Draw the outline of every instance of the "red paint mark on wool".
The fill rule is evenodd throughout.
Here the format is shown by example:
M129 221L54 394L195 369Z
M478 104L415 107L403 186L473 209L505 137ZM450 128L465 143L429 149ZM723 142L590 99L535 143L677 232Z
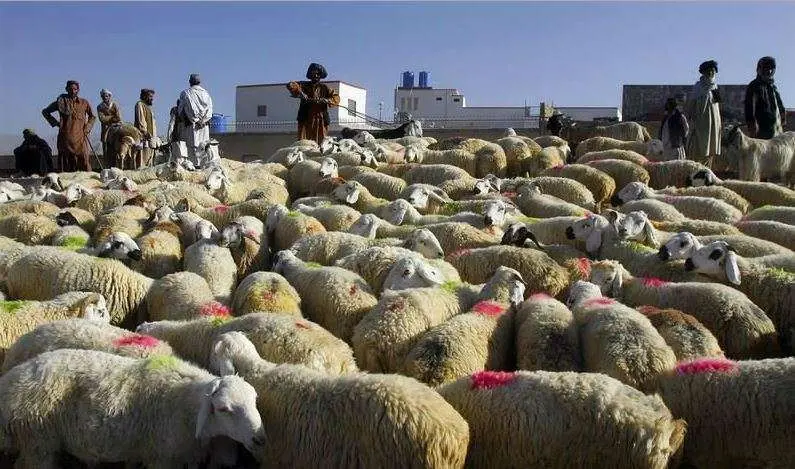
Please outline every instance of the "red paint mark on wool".
M576 260L576 266L582 278L589 278L591 273L591 262L588 258L582 257Z
M538 293L531 295L528 300L538 301L549 300L553 298L548 294L546 293Z
M472 249L464 248L455 251L448 256L449 259L455 259L464 255L470 254L471 250Z
M583 212L584 216L589 217L592 215L593 215L593 213L587 210L584 210Z
M562 170L565 166L565 165L560 164L562 165L557 165L550 168L551 169L554 171L558 172Z
M405 306L405 301L401 298L399 298L394 301L390 302L387 306L387 310L391 312L395 312L399 310L402 310Z
M146 348L153 348L160 344L160 341L156 338L151 336L139 334L132 334L116 339L111 343L116 347L132 346Z
M216 301L213 301L202 306L199 313L201 316L212 317L230 317L231 313L230 309L226 306Z
M610 298L604 297L596 297L585 301L582 305L586 307L599 306L607 306L615 304L616 302L615 300Z
M471 389L490 389L506 385L513 381L516 377L516 373L512 372L488 371L480 371L471 375Z
M509 199L513 199L517 197L517 192L507 191L502 193L503 196L509 198Z
M304 321L296 321L295 323L296 327L304 329L309 329L312 327L311 326L308 322Z
M668 284L669 282L659 278L653 277L645 277L640 280L642 284L647 287L660 287Z
M225 205L217 205L212 208L213 211L217 213L222 214L226 213L229 209L229 206Z
M353 284L352 284L349 290L349 295L354 295L356 294L358 290L357 285Z
M492 301L487 300L483 300L475 304L472 309L475 313L479 315L490 316L498 316L502 314L507 310L506 306L500 303Z
M690 375L704 373L726 373L734 371L739 367L736 362L727 359L715 358L705 358L677 364L675 370L678 375Z

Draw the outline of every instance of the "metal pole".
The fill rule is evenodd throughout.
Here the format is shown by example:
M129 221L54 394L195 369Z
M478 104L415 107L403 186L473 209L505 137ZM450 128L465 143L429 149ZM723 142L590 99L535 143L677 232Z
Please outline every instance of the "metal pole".
M94 150L89 138L87 134L85 137L90 149L91 149L93 155L97 161L102 171L104 168L101 161Z

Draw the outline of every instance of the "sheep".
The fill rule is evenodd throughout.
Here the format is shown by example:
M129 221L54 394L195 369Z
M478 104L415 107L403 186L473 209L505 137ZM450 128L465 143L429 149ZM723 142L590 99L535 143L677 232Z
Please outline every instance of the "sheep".
M718 185L729 189L735 192L750 202L752 206L757 207L769 204L781 206L795 206L795 191L788 189L777 184L765 182L756 182L733 180L719 180L711 170L707 169L693 173L686 178L686 186L709 186Z
M214 295L205 279L196 273L185 271L166 275L154 281L146 297L146 302L148 314L148 320L152 321L190 319L198 316L203 306L208 304L214 300Z
M232 293L237 285L238 277L238 268L229 248L220 246L213 239L200 239L185 249L184 260L184 270L198 274L206 280L216 300L225 304L229 304Z
M251 273L266 269L269 265L269 254L267 246L262 246L264 227L261 221L252 217L240 217L223 228L217 242L220 247L229 249L237 267L237 280L240 281ZM246 223L251 221L256 222L254 229Z
M779 344L774 324L768 316L744 294L728 286L716 283L676 282L668 282L654 278L634 278L616 261L603 261L591 265L591 281L600 286L603 292L615 297L631 306L646 305L677 309L692 315L707 327L717 338L722 349L727 356L744 359L751 358L763 358L779 352Z
M255 272L242 279L234 293L232 303L232 310L237 317L256 312L263 312L301 317L301 298L295 289L283 276L270 272Z
M290 211L285 207L281 205L275 205L270 207L267 213L265 226L266 238L266 244L272 252L290 248L298 239L304 236L326 232L324 226L316 219L296 211Z
M156 228L137 238L136 242L140 249L140 259L134 261L130 264L133 269L148 277L156 279L181 270L183 254L178 230L177 234L161 229Z
M600 170L607 174L614 179L617 188L625 186L631 182L639 181L648 184L650 179L649 173L644 167L629 161L609 159L599 160L586 163L587 165Z
M669 232L690 231L700 236L712 236L716 235L729 236L742 236L740 230L736 227L728 224L717 222L702 220L695 220L686 218L682 220L668 222L660 221L652 221L653 226L661 232ZM772 249L779 251L779 247L774 247L776 243L771 243L760 240L754 240L758 245L765 244L768 246L760 249L768 250ZM748 242L753 238L747 236L742 237ZM627 212L623 206L619 208L623 212Z
M657 139L651 139L647 141L630 141L620 140L608 137L597 136L586 139L580 142L576 147L575 157L580 158L587 153L614 149L621 150L628 150L639 154L651 160L659 160L663 158L663 145L661 141Z
M649 173L649 180L648 185L655 189L662 189L669 186L673 186L680 187L685 185L689 175L699 170L708 169L703 164L692 160L670 160L672 161L650 162L643 165L644 169Z
M427 149L421 149L414 146L408 146L405 151L405 161L408 163L422 163L425 165L451 165L463 169L470 177L476 173L476 156L472 153L462 149L433 150Z
M506 303L484 300L475 304L469 312L457 315L425 332L415 343L405 358L402 373L435 387L482 369L495 370L505 370L513 368L513 343L514 331L512 306ZM513 279L512 291L510 295L514 301L521 302L524 295L524 283L520 274L513 269L501 267L494 275L508 282Z
M444 215L423 215L407 200L399 198L390 202L379 210L379 215L381 215L386 222L396 225L401 225L405 224L414 225L424 225L443 222L450 220L450 216Z
M639 182L632 182L625 186L614 196L613 201L620 205L623 202L645 198L654 198L674 206L678 210L687 217L731 224L735 223L741 219L743 215L739 209L721 200L709 197L683 196L673 196L659 195L646 184Z
M18 467L54 467L57 453L66 448L76 457L91 464L122 461L132 464L140 461L147 467L179 467L198 464L203 458L213 437L228 437L245 445L248 450L256 452L264 440L262 420L256 409L256 393L253 387L237 376L216 377L201 369L170 356L155 356L144 359L129 358L98 351L64 349L44 353L12 369L0 378L0 387L5 398L0 407L4 450L19 452ZM127 408L137 410L133 413L118 411ZM27 400L38 405L23 405Z
M117 260L98 258L53 247L39 247L18 258L10 267L14 274L7 277L8 291L12 298L35 300L51 299L60 294L75 291L92 291L103 295L107 302L112 324L124 327L132 327L141 319L146 317L146 305L144 300L153 280L129 269Z
M724 354L720 347L716 338L702 323L692 316L675 309L662 309L652 306L642 306L635 308L647 317L673 351L676 357L677 362L692 360L705 357L723 358Z
M54 219L50 217L29 213L21 213L0 218L0 235L10 237L29 245L49 244L54 235L58 232L59 228Z
M241 181L233 182L219 170L215 169L208 176L204 186L210 194L225 204L234 204L241 203L247 200L250 193L257 188L264 195L264 198L274 203L285 203L289 197L284 181L268 174L255 178L249 177Z
M540 176L549 176L567 178L575 180L583 184L591 193L595 201L596 210L611 200L616 188L616 184L612 177L601 171L588 165L576 164L568 164L549 168L542 172Z
M336 377L295 365L276 365L260 358L254 346L240 333L230 332L220 336L213 349L213 370L225 375L233 373L240 374L258 390L258 407L262 415L268 437L261 452L262 467L313 467L323 460L323 466L331 468L360 467L398 468L413 467L440 468L463 467L468 439L468 426L462 417L436 393L410 378L393 375L354 374Z
M779 206L766 205L755 209L748 213L743 219L743 221L763 221L767 220L771 221L775 221L791 225L795 225L795 207Z
M583 216L587 212L584 208L548 194L543 194L540 188L536 185L532 183L529 185L522 186L515 200L517 206L525 216L536 218L544 218L562 216Z
M47 301L0 301L0 312L4 313L2 317L2 327L0 327L0 362L8 349L18 338L31 331L39 325L56 320L71 318L85 318L89 320L107 324L110 320L110 316L105 298L100 294L85 292L69 292L57 296Z
M542 135L531 139L542 148L550 146L559 146L557 147L569 146L568 141L558 136L552 135Z
M673 196L687 196L710 197L719 199L737 208L740 212L744 214L748 212L750 208L750 203L744 198L735 192L727 188L720 186L703 186L701 187L666 187L655 191L659 194L663 194Z
M789 256L790 271L779 268L772 268L753 259L748 259L737 256L732 247L725 241L714 241L692 252L685 262L685 269L709 276L732 284L765 312L772 320L775 325L785 349L791 344L790 334L795 326L795 268L795 256Z
M305 154L301 147L287 147L276 150L269 158L265 159L266 163L273 163L280 164L289 169L290 169L296 164L305 160Z
M141 236L144 231L144 224L150 216L145 208L137 206L122 206L111 210L98 216L96 220L96 225L92 235L92 243L99 244L114 232L123 232L134 238Z
M792 389L795 384L795 359L789 358L736 362L723 359L708 358L680 364L676 370L660 378L656 391L674 415L687 421L687 437L684 444L682 463L694 467L757 467L784 468L790 466L795 457L791 442L792 428Z
M60 226L77 225L90 233L94 231L96 224L96 217L88 211L80 209L76 207L69 207L61 210L54 216L56 223Z
M459 250L448 255L447 259L457 270L464 281L472 283L482 283L486 281L502 266L510 267L517 270L523 277L527 283L528 293L546 293L555 296L562 291L569 283L569 273L542 251L501 245L491 247Z
M344 268L360 275L375 292L381 292L384 288L385 281L393 269L396 262L400 259L408 257L417 257L418 252L401 247L386 247L374 246L338 259L333 265ZM461 282L459 275L453 266L441 259L425 259L426 263L439 270L444 282Z
M57 246L72 250L81 250L86 248L90 240L90 235L80 227L75 225L68 225L60 228L58 230L52 237L50 241L50 245Z
M795 182L795 132L786 132L768 140L752 138L745 135L739 127L735 126L728 134L726 140L726 146L740 153L739 162L739 178L746 181L759 181L763 179L774 179L787 185L792 186Z
M620 149L608 149L610 150L596 151L592 151L584 154L578 158L576 162L580 164L585 164L593 161L610 160L619 160L631 162L643 167L649 160L643 155L635 151Z
M338 177L338 162L329 157L325 157L319 162L308 160L302 161L294 165L290 170L287 185L290 196L294 199L306 195L313 195L315 192L314 186L323 178L334 178Z
M764 220L766 221L741 221L736 224L737 228L744 234L772 242L780 245L790 250L795 250L795 225L786 224L776 221Z
M367 283L357 274L338 267L316 267L306 264L295 256L292 251L281 251L275 255L273 271L284 276L297 291L302 299L302 310L305 316L319 324L344 341L349 342L355 326L368 311L376 305L378 301Z
M501 146L505 153L507 162L506 172L508 176L516 176L524 173L523 168L523 161L536 155L540 152L540 149L536 150L523 140L515 136L506 136L494 142ZM474 171L468 171L470 174L474 174ZM473 156L473 164L474 162L474 154Z
M404 179L373 171L359 173L349 178L349 180L357 181L367 188L373 196L390 200L398 198L401 192L406 188L407 184Z
M298 258L306 262L314 262L324 266L333 265L336 260L355 253L373 246L397 246L401 241L397 239L372 239L350 233L336 232L326 232L317 234L305 236L300 239L290 248ZM440 257L437 253L434 258Z
M642 125L636 122L631 122L627 121L607 126L597 126L593 128L594 136L602 136L627 141L640 141L647 142L651 140L651 137L647 129Z
M564 177L539 176L531 179L525 180L519 183L515 189L516 193L520 191L522 186L528 184L537 185L543 194L548 194L566 201L580 206L588 210L594 211L596 208L596 202L594 196L588 188L583 184L575 180Z
M537 370L554 371L579 371L581 367L579 339L571 311L562 303L543 292L531 296L520 305L515 315L515 335L516 365L517 369L533 371Z
M18 338L7 350L2 365L2 373L6 372L15 366L45 352L66 348L73 349L96 350L128 357L143 358L155 355L173 355L171 347L166 343L152 337L139 334L98 321L81 318L71 318L44 323Z
M674 206L664 201L653 198L645 198L634 200L629 200L623 204L617 193L615 193L611 202L612 206L616 207L619 212L626 213L641 211L647 214L649 219L659 223L682 223L688 221L687 217Z
M133 198L136 194L132 192L121 190L97 190L81 197L77 202L77 207L88 211L97 216L106 211L122 206L129 200Z
M658 257L663 261L682 259L686 259L705 244L720 240L727 242L738 255L746 257L755 257L770 256L764 259L778 258L782 254L785 261L795 259L790 250L773 243L744 235L736 235L724 236L720 235L706 236L696 236L689 232L683 231L672 236L659 248ZM785 267L785 265L773 263L767 267ZM756 259L757 263L762 259Z
M686 426L684 420L675 420L658 395L648 395L603 374L536 371L502 372L482 371L440 387L438 391L469 423L470 439L467 457L467 467L538 467L553 468L592 467L662 468L676 465L676 455L683 443ZM604 445L599 442L606 437L612 444Z
M258 352L264 359L277 363L288 363L301 364L313 369L333 374L340 374L357 371L352 349L346 343L315 323L298 317L283 314L254 313L232 318L227 315L210 315L187 321L161 321L144 323L137 328L136 332L153 336L168 343L176 354L205 368L209 368L213 344L220 335L232 331L242 331L255 345Z
M555 146L549 146L542 149L528 158L521 160L521 165L520 174L525 174L532 177L538 176L544 171L550 168L562 165L566 163L568 155L571 151L567 148L562 148Z
M424 184L413 184L406 187L400 194L400 198L409 201L414 207L427 214L434 214L439 212L447 204L453 202L447 193L440 189L430 185Z

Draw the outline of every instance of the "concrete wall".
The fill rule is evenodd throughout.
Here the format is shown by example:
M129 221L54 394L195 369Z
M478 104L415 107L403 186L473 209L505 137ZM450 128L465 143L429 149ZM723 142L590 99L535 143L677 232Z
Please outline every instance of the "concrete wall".
M641 121L662 119L664 112L664 105L667 97L688 97L694 85L624 85L622 93L622 116L625 121ZM724 121L735 120L744 121L744 101L746 85L725 85L718 83L722 101L721 106L721 114Z

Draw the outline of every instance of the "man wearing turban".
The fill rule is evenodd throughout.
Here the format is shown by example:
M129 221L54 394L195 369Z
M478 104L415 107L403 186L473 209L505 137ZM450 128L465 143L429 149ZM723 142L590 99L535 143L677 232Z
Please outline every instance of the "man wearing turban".
M319 81L327 77L326 69L322 65L315 63L310 63L306 75L308 82L299 82L293 81L287 84L287 88L292 96L301 98L297 116L298 126L298 139L314 140L320 144L327 134L330 121L328 110L329 105L339 106L340 97L327 85Z

